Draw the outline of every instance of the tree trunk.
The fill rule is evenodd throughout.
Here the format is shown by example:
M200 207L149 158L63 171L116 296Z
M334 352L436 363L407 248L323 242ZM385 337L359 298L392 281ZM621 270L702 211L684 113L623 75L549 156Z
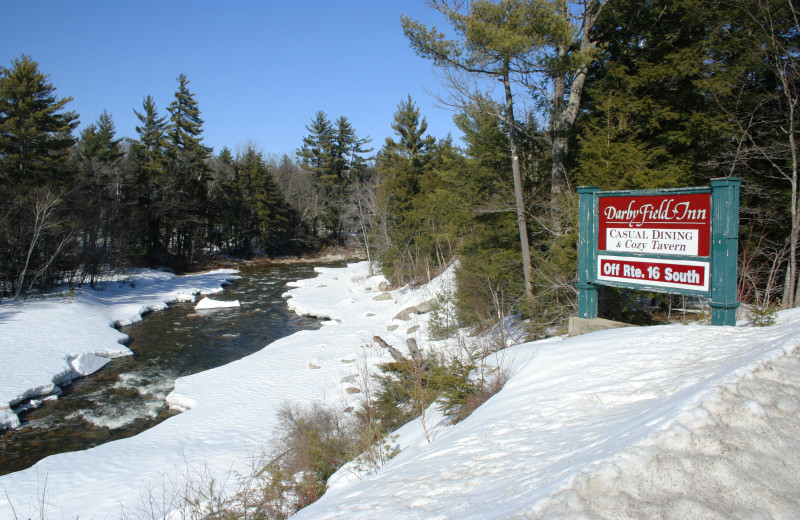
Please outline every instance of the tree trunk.
M572 80L569 86L569 94L565 104L567 86L566 74L557 70L553 75L553 109L550 126L552 159L550 213L550 225L553 233L560 234L563 228L561 207L563 195L567 188L567 174L566 163L568 151L568 135L576 120L590 60L579 64L572 72ZM590 0L585 7L582 31L580 39L580 53L588 55L595 45L589 36L600 12L602 5L600 0ZM558 52L559 61L563 60L571 50L569 46L560 46ZM563 15L569 20L570 13L566 10Z
M522 258L525 289L529 304L533 302L534 297L532 277L532 266L523 193L521 174L518 154L513 107L513 99L508 71L508 63L506 63L506 71L503 76L503 82L505 90L507 124L509 129L509 139L511 151L512 173L514 185L515 205L518 223Z

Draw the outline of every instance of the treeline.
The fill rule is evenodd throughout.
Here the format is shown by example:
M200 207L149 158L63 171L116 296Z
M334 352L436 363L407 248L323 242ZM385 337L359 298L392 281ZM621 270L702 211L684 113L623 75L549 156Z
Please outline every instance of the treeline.
M31 57L23 56L0 70L0 297L14 297L49 290L66 279L71 284L94 283L102 272L134 266L165 266L181 271L193 270L218 252L239 256L300 254L345 241L347 183L364 175L366 160L354 130L344 116L332 127L323 113L317 115L325 128L317 129L316 144L303 145L297 162L288 157L268 158L250 144L234 153L225 147L216 156L203 142L203 119L186 75L180 75L173 101L162 115L151 96L145 96L141 109L133 109L139 121L136 139L117 137L112 116L105 112L74 137L79 115L65 109L71 98L58 98L55 88Z
M45 289L66 276L90 281L104 266L169 265L188 270L208 252L288 254L358 239L365 253L396 283L426 280L458 258L457 288L453 296L457 325L491 322L513 313L529 317L537 332L563 321L575 308L576 186L592 184L607 190L707 185L712 177L742 177L739 298L758 305L796 306L800 299L800 279L797 275L800 214L798 183L799 24L790 0L669 1L607 0L564 1L516 0L461 2L439 0L429 3L451 22L449 35L404 17L401 24L413 51L439 68L448 94L441 101L453 107L463 142L428 135L425 118L411 98L401 101L390 123L393 133L377 150L343 116L331 121L322 110L313 116L295 157L268 158L249 146L234 154L226 148L215 155L202 144L202 121L187 79L181 75L175 97L162 116L148 96L142 105L137 139L118 139L108 113L73 139L77 119L30 58L23 57L0 71L0 263L5 296Z

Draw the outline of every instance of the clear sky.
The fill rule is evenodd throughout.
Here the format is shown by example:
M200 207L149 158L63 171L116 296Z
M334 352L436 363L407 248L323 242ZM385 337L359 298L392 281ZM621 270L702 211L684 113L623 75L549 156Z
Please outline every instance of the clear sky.
M398 103L410 94L428 121L430 134L438 138L461 135L452 123L452 112L439 107L431 94L443 90L430 62L415 55L403 35L399 20L402 13L444 29L448 26L423 0L235 0L231 1L141 0L135 2L46 0L5 2L0 23L0 64L10 67L12 60L26 53L39 63L40 71L49 75L60 97L74 97L68 108L79 113L82 129L107 109L115 121L118 137L136 137L134 109L141 111L143 97L152 94L163 116L177 89L177 75L186 74L204 120L204 143L217 153L226 145L235 152L239 146L252 142L266 154L293 154L299 146L315 111L324 110L332 120L345 115L361 137L370 136L376 152L382 145L385 137L393 135L390 125Z

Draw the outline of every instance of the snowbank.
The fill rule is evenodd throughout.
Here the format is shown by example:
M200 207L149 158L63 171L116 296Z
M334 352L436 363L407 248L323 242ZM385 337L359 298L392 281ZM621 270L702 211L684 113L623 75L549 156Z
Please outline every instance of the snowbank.
M800 518L797 476L800 398L797 347L800 342L800 311L780 313L779 324L769 328L682 326L619 329L571 338L555 338L511 347L496 360L514 373L503 390L455 427L432 412L426 425L433 441L428 443L418 420L403 426L395 443L403 450L374 475L340 472L325 497L296 515L296 519L367 518L536 518L705 517ZM364 262L343 268L317 268L318 278L296 282L286 295L293 310L328 319L320 330L299 332L229 365L180 379L168 400L188 410L139 435L81 452L52 456L26 471L0 477L0 517L10 516L10 499L19 514L36 514L44 478L48 479L45 506L51 518L115 518L122 512L134 517L149 506L164 514L178 505L168 499L185 474L204 474L231 482L231 471L247 471L248 456L258 451L276 426L276 412L284 401L325 400L346 408L360 399L358 372L388 357L379 348L366 346L375 334L400 347L411 330L422 348L434 347L425 341L429 314L408 313L408 321L396 318L402 311L427 302L451 283L452 272L417 290L378 291L382 277L369 277ZM31 334L20 347L43 344Z
M700 406L682 414L672 426L658 432L645 443L602 464L594 471L579 478L569 487L546 501L529 516L543 518L557 518L582 515L606 518L800 518L800 498L797 494L800 463L800 423L797 412L800 393L800 350L792 354L781 357L732 384L721 387L706 398Z
M510 349L515 373L504 389L463 422L437 432L431 445L423 440L404 449L378 473L333 490L296 515L296 519L373 518L378 515L389 518L731 518L731 512L753 511L753 518L799 517L800 499L797 495L800 419L793 411L800 407L797 348L800 343L800 313L793 311L780 314L780 325L764 329L678 325L621 329L572 338L528 343ZM742 385L761 371L782 382L783 393L760 392L757 400ZM769 416L786 423L778 442L764 423ZM741 442L724 429L709 435L727 439L714 444L704 436L719 425L732 424ZM729 392L751 397L739 397L723 404L719 396ZM783 376L774 376L775 366L787 365ZM714 507L713 500L728 494L733 496ZM685 473L678 477L670 471L683 465ZM760 456L772 450L771 459Z

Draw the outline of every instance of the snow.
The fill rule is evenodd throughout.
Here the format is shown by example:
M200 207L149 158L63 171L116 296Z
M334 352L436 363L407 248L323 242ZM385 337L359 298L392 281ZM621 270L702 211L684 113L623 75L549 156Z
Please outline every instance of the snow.
M332 478L328 494L296 515L297 519L368 518L771 518L800 516L797 469L800 465L800 310L780 312L777 325L765 328L682 325L619 329L570 338L555 338L513 346L491 361L513 373L505 388L463 421L453 426L432 408L424 418L405 425L391 441L401 452L373 475L345 467ZM169 405L186 411L137 436L82 451L48 457L30 469L0 477L0 518L11 517L11 510L36 516L46 479L45 507L51 518L114 518L123 513L134 516L157 503L162 515L171 512L168 496L180 474L196 471L230 482L237 471L246 471L248 457L266 443L276 424L276 412L283 402L322 400L348 407L362 399L360 371L388 358L384 350L368 345L375 334L402 350L409 328L422 348L454 348L427 341L428 313L408 313L409 320L393 319L403 311L424 304L452 282L452 272L423 287L382 293L377 287L384 278L368 276L365 262L341 268L317 268L318 277L293 283L287 293L289 308L327 320L319 330L299 332L229 365L179 379L168 399ZM105 302L100 292L71 301L46 301L0 306L3 402L43 392L66 369L65 353L76 356L92 344L91 354L108 356L123 350L110 324L138 313L108 313L112 301L125 300L129 308L150 308L159 281L138 282ZM15 366L36 365L48 377L18 377L11 390L5 376L16 378ZM53 351L53 338L81 333L83 338ZM14 323L27 322L27 331ZM15 336L6 340L6 328Z
M211 298L205 297L198 302L195 307L196 310L220 309L227 308L237 308L241 306L238 300L229 301L225 301L215 300Z
M80 376L90 375L106 365L110 360L109 358L103 357L88 353L82 353L72 360L69 363L75 373Z

